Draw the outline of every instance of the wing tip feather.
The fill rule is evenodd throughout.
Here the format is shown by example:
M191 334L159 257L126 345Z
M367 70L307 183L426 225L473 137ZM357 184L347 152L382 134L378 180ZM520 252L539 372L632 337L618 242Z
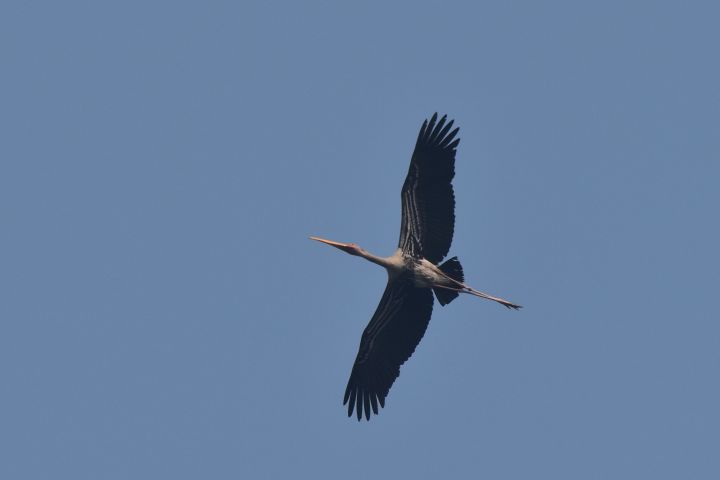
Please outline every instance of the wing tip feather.
M448 146L459 131L459 126L450 132L450 129L456 120L452 119L446 123L448 115L444 114L437 122L438 113L434 112L430 119L425 119L421 127L416 144L416 147L420 146L425 147L439 147L444 150L453 150Z

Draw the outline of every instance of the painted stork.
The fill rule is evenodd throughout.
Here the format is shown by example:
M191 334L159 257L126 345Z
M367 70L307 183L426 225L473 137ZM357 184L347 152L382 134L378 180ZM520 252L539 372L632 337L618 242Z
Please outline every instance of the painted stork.
M462 267L456 256L440 263L448 253L453 237L455 217L454 211L455 203L452 183L459 128L451 129L454 121L446 122L446 114L437 123L437 112L429 121L425 120L421 127L401 194L402 214L398 248L391 257L375 256L353 243L343 243L312 236L311 239L330 245L350 254L364 258L385 268L388 273L388 282L378 307L362 335L358 353L345 391L343 403L348 405L348 417L355 411L359 421L364 414L368 421L372 412L377 415L379 407L383 407L391 386L399 375L401 366L410 358L425 332L432 314L433 293L443 307L463 293L491 300L511 309L520 309L519 305L476 290L466 285Z

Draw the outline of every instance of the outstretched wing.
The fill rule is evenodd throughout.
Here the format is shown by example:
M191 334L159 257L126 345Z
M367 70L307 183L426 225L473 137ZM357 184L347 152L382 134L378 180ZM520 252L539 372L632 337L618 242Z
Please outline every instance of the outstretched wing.
M352 415L355 408L359 421L365 411L365 417L369 421L371 408L374 414L378 414L378 404L383 407L390 388L399 374L400 366L409 359L425 333L432 313L433 297L430 289L417 289L405 275L389 281L377 309L362 335L360 346L345 393L343 404L348 404L348 416Z
M404 252L416 257L423 257L437 264L448 254L453 237L455 216L454 211L455 204L453 188L451 182L454 176L454 165L457 146L460 142L455 137L459 129L452 130L453 120L446 124L444 115L436 125L437 112L429 121L425 120L420 130L408 173L401 192L402 204L402 215L399 247Z

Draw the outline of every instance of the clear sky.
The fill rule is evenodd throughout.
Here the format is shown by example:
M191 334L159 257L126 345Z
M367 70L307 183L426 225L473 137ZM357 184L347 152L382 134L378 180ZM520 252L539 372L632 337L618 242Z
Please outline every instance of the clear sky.
M0 479L241 479L284 478L695 479L720 479L720 323L718 318L720 169L720 9L715 2L534 2L7 2L0 9ZM369 423L348 419L340 402L362 332L386 284L383 269L307 239L308 234L357 243L376 254L391 255L399 233L401 187L419 126L432 112L448 113L461 128L456 177L457 221L452 254L460 256L470 285L525 305L518 313L470 296L436 309L427 334L390 393L386 408Z

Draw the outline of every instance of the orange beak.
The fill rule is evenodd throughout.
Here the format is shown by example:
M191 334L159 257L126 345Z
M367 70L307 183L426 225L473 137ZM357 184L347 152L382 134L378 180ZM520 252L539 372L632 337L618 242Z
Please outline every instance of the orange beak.
M318 237L310 236L309 238L313 240L333 246L348 253L353 253L354 251L351 246L351 244L333 241L325 239Z

